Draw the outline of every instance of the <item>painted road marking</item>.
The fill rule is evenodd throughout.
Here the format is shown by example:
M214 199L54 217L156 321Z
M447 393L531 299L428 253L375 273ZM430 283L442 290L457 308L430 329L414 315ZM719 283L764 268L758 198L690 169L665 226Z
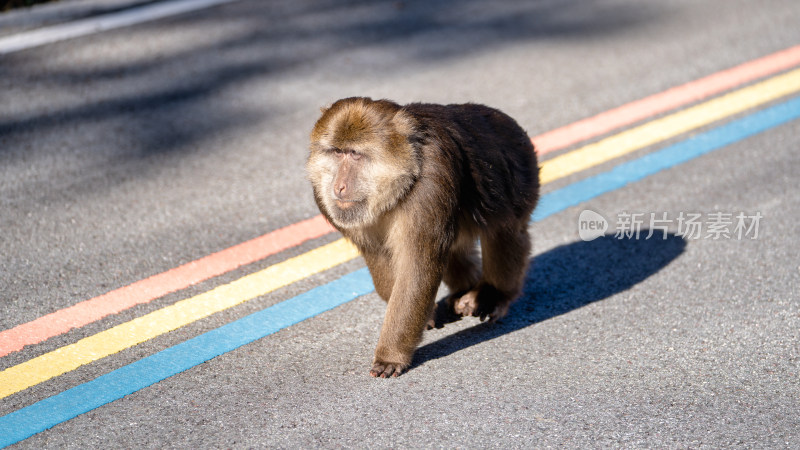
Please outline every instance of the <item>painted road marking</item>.
M352 244L342 238L331 243L246 276L232 282L129 321L9 368L0 373L0 399L77 368L213 314L306 278L360 256Z
M311 219L280 229L263 236L74 305L4 331L0 332L0 357L103 318L230 271L333 231L320 215ZM772 100L797 89L799 75L794 71L633 129L544 162L541 173L542 183L546 183L645 147L665 138L671 137ZM584 139L611 126L622 125L642 116L655 114L667 106L679 105L709 92L722 90L734 82L743 82L760 75L785 68L786 64L800 62L800 45L710 76L665 92L576 123L577 129L571 125L533 138L540 153L557 150L579 138ZM662 95L676 90L679 102L665 100ZM577 133L575 137L565 135L568 131Z
M366 294L374 290L367 269L361 269L337 280L208 332L103 375L92 381L80 385L21 409L0 418L0 448L17 442L81 414L118 399L222 354Z
M738 90L695 106L647 123L546 161L541 167L540 178L543 184L600 164L663 141L788 95L800 90L800 68Z
M346 259L341 259L344 255L330 253L330 262L318 256L302 259L322 249L317 249L208 292L182 301L17 365L0 372L0 399L117 352L274 290L271 276L291 280L277 287L281 287L356 257L358 252L351 246ZM547 183L675 136L679 134L800 90L800 68L787 73L635 128L544 162L541 167L542 183ZM291 267L290 271L303 272L304 276L294 278L283 274L284 267ZM258 283L251 283L250 277L257 279Z
M352 300L373 290L367 269L361 269L337 280L213 330L113 371L95 379L16 411L0 418L0 446L10 445L98 407L144 388L222 354ZM734 121L632 161L624 163L609 171L542 196L543 211L537 210L534 220L540 220L570 207L751 136L800 118L800 96L793 99Z
M564 148L610 132L616 129L636 123L645 119L704 99L746 83L777 73L800 64L800 45L798 45L742 64L672 88L662 92L629 103L542 134L533 139L539 154L544 154Z
M260 237L188 263L184 265L74 305L4 331L0 332L0 357L21 349L26 345L32 345L140 304L147 303L168 293L175 292L297 245L302 242L334 231L320 215L311 219L277 230ZM795 46L630 103L532 138L540 155L560 149L660 113L718 93L741 84L788 68L800 63L800 46ZM287 244L281 248L280 242Z
M619 165L610 170L574 183L543 196L533 215L534 220L541 220L566 208L577 205L603 194L620 188L649 176L770 129L800 118L800 96L785 102L694 136L658 151L646 154L636 159Z
M44 45L110 30L182 14L232 2L237 0L173 0L158 2L103 15L79 20L24 32L0 38L0 55L33 48Z
M316 216L231 247L107 293L54 312L7 330L0 332L0 357L21 349L26 345L35 344L77 328L138 305L143 304L211 278L231 271L237 268L260 260L334 231L322 216Z

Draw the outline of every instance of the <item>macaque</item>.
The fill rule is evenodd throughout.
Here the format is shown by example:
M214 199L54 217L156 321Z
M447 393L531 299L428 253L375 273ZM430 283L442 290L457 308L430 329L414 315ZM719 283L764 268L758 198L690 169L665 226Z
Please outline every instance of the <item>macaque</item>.
M539 172L533 145L523 129L513 119L498 110L478 104L443 105L415 103L402 106L390 101L356 97L337 101L323 112L313 129L306 168L317 205L329 222L358 247L366 262L378 295L388 303L370 374L382 378L398 376L408 368L424 329L433 315L437 290L443 280L452 293L445 299L450 310L457 315L496 321L507 313L511 302L521 294L530 254L529 220L539 197ZM480 239L481 259L477 254L476 240Z

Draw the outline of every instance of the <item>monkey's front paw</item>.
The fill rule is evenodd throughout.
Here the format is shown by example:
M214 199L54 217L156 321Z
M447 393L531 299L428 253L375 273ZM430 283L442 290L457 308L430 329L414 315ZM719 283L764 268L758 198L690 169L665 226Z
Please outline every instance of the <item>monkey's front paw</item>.
M431 318L427 321L426 326L426 330L431 330L435 328L437 324L435 318Z
M373 364L369 374L373 377L387 378L390 377L396 377L403 373L407 369L408 365L404 364L384 362L377 359Z

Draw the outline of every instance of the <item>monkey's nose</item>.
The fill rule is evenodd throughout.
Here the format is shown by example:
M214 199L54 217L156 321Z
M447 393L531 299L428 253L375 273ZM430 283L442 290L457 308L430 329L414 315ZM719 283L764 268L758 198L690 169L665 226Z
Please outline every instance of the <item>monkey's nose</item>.
M342 182L334 186L334 194L336 198L341 199L346 195L346 191L347 187L346 183Z

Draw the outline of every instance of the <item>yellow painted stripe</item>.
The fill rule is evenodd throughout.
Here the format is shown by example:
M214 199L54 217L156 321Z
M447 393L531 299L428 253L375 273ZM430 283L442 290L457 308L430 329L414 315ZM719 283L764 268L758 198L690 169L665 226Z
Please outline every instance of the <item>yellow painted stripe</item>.
M94 361L123 350L213 314L293 283L357 257L359 253L354 246L343 238L305 253L206 292L179 302L83 339L0 372L0 399Z
M233 282L122 324L0 372L0 399L62 374L213 314L270 292L357 257L359 252L347 240L341 239L332 243L244 277ZM626 131L544 162L541 168L541 176L543 184L616 158L800 90L800 69L790 72Z
M693 130L785 96L800 90L800 68L750 86L734 91L728 94L647 123L546 161L541 165L540 176L543 184L581 171Z

